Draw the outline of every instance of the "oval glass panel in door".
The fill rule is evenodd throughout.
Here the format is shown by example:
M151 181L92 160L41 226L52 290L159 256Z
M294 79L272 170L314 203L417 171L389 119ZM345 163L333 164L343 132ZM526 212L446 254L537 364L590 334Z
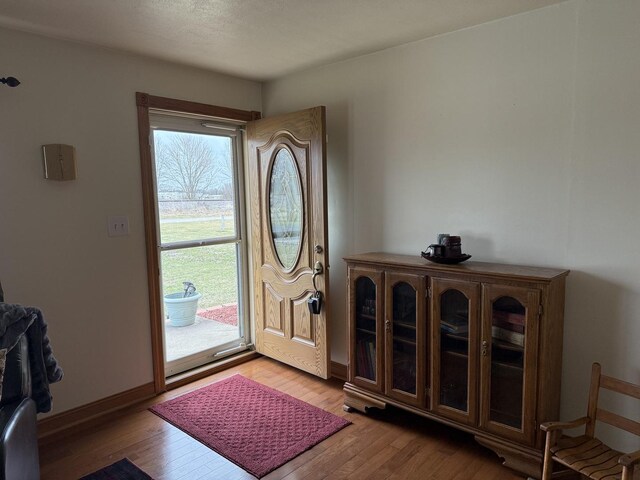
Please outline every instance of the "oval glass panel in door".
M290 270L296 265L302 243L303 211L301 184L297 167L291 152L285 148L281 148L277 153L272 167L270 180L269 209L271 228L271 234L275 250L278 258L285 270Z

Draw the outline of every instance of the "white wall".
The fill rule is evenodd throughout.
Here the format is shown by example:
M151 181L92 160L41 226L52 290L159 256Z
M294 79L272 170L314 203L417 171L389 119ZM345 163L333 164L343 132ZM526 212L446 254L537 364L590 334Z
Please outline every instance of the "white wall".
M571 268L568 280L563 367L562 416L566 419L584 415L590 363L600 361L605 372L640 384L640 223L638 219L640 168L640 2L632 0L572 0L565 3L301 73L266 84L263 89L263 114L270 115L320 104L327 105L328 131L332 320L332 359L346 363L345 270L341 257L347 254L375 250L418 255L440 232L459 233L463 239L463 249L477 260ZM616 438L620 448L640 448L640 442ZM622 407L637 420L637 408L628 403Z
M8 301L39 306L45 313L55 354L66 374L63 381L53 386L54 412L60 412L153 381L152 368L142 201L135 91L249 110L261 110L261 84L194 69L76 44L0 29L0 76L15 76L23 83L17 88L0 87L0 276ZM41 144L66 143L77 147L78 179L70 183L43 180ZM107 215L129 215L131 234L126 237L107 238Z

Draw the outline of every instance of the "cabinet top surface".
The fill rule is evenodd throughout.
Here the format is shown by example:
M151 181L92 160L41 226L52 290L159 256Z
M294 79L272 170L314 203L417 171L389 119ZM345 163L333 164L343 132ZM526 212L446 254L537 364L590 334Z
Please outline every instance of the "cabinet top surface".
M433 263L417 255L407 255L378 252L372 252L347 256L343 259L349 263L358 263L382 266L389 265L401 267L416 268L426 270L430 272L440 272L466 274L500 276L511 277L516 276L538 281L548 281L559 277L563 277L569 274L569 270L541 267L482 262L467 261L459 264L451 265Z

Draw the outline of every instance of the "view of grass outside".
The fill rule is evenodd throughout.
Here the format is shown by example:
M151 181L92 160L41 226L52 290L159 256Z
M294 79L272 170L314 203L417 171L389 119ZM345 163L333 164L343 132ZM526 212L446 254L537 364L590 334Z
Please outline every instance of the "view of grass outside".
M165 245L177 242L232 238L236 237L232 141L229 137L176 131L156 130L154 134L154 145L161 244ZM197 246L188 248L162 251L161 258L163 295L184 292L183 282L192 282L200 295L199 310L238 302L238 268L236 244L232 243L210 246Z
M215 202L213 201L209 203L224 203L230 205L222 211L225 206L217 206L219 212L213 215L207 212L200 211L196 206L192 206L189 213L181 212L173 212L169 213L162 211L167 208L161 204L160 228L161 232L162 243L170 243L182 241L201 240L206 239L231 237L235 237L235 220L232 208L231 202Z
M162 252L162 268L163 294L169 294L183 291L182 281L190 281L195 285L197 290L202 296L199 302L199 309L205 309L225 304L238 303L238 281L236 250L236 243L230 244L172 250ZM172 242L176 241L211 238L213 229L217 233L226 231L226 235L219 236L230 236L234 234L234 228L233 221L224 220L227 225L223 228L219 219L215 220L180 222L173 222L169 219L168 223L161 222L161 229Z

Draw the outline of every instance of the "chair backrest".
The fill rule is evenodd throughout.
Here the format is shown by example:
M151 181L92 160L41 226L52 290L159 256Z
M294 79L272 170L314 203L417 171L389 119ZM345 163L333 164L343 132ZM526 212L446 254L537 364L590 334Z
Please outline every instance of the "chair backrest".
M31 396L31 374L29 357L28 342L26 335L23 335L15 346L7 353L5 367L2 382L2 396L0 400L0 406L18 402L23 398Z
M593 437L595 432L595 426L596 420L606 423L634 434L640 436L640 423L604 409L598 408L598 398L600 388L605 389L630 396L640 400L640 386L601 374L601 366L597 363L592 364L591 382L587 415L590 420L586 428L586 435Z

